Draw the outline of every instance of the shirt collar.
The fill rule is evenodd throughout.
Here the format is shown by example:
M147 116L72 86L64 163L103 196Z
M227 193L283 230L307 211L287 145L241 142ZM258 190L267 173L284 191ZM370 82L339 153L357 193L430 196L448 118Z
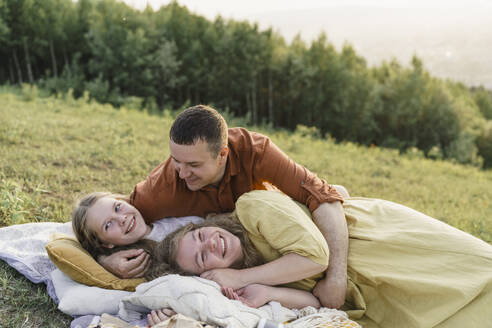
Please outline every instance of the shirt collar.
M226 166L224 173L224 175L218 187L219 189L226 185L230 183L231 176L233 176L238 175L240 171L239 158L232 150L230 147L229 150ZM203 189L208 188L213 188L211 187L206 187Z
M231 147L229 147L228 159L229 171L226 167L226 175L228 171L229 172L230 172L229 176L234 176L239 174L240 170L239 160L239 156L233 151Z
M173 162L172 164L172 159L170 156L168 159L168 162L165 168L166 176L166 181L169 185L170 184L174 181L175 182L179 181L179 177L176 170L175 170Z

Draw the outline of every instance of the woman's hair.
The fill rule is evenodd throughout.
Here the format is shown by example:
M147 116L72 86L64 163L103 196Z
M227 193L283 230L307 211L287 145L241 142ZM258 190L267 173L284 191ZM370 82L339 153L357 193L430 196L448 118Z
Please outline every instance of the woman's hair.
M152 264L145 276L148 281L167 274L172 274L193 275L188 272L186 272L180 268L177 262L177 255L179 243L186 233L204 227L219 227L229 232L239 238L242 247L243 257L242 261L233 265L235 269L246 268L261 265L264 261L262 256L253 245L248 236L246 231L236 218L235 213L228 213L230 214L209 215L204 222L197 224L191 223L171 233L151 251Z
M72 228L76 237L80 243L93 257L97 257L98 255L106 253L107 248L103 246L102 241L97 236L95 231L91 231L87 226L88 211L98 200L105 197L109 197L121 200L126 200L126 197L122 195L105 192L93 192L80 199L76 204L72 212Z

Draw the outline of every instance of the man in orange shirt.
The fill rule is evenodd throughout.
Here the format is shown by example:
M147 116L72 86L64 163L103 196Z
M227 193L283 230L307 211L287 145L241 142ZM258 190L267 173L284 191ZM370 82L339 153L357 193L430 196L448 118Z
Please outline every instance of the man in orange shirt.
M130 201L141 213L148 223L162 218L195 215L204 217L209 213L233 212L235 201L243 194L254 189L264 189L271 184L295 200L306 205L312 213L314 221L327 240L330 251L330 263L324 279L318 282L313 292L325 307L340 308L345 300L347 269L348 231L341 203L343 198L336 189L348 196L344 187L330 185L302 166L296 163L286 155L265 136L242 128L228 128L224 118L215 110L207 106L199 105L187 109L177 117L170 130L170 157L153 170L146 179L136 185L130 197ZM125 278L142 276L149 262L147 255L141 251L130 254L123 255L116 253L111 256L98 258L101 264L116 275Z

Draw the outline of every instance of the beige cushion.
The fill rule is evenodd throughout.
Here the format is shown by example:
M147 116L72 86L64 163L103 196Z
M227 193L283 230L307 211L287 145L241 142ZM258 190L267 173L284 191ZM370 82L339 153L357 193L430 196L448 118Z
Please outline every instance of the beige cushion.
M145 281L143 278L133 279L121 279L111 273L102 267L80 244L75 238L67 235L59 234L52 234L50 242L46 245L46 249L50 258L58 268L73 280L80 283L91 286L95 286L108 289L124 290L129 291L134 291L136 286Z

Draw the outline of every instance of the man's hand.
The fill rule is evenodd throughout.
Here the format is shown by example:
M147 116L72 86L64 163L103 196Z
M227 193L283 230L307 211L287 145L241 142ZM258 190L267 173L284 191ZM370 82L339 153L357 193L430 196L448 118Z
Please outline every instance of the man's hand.
M199 277L212 280L219 284L222 287L230 287L236 290L245 286L246 285L241 279L240 274L240 270L225 268L227 269L215 269L204 272Z
M151 262L150 257L143 249L131 249L117 252L109 256L99 256L98 261L105 269L123 279L136 278L143 277Z
M345 296L347 285L346 277L341 278L334 275L328 276L322 280L318 281L313 291L313 293L319 300L324 307L331 308L339 309L343 305L345 301Z

